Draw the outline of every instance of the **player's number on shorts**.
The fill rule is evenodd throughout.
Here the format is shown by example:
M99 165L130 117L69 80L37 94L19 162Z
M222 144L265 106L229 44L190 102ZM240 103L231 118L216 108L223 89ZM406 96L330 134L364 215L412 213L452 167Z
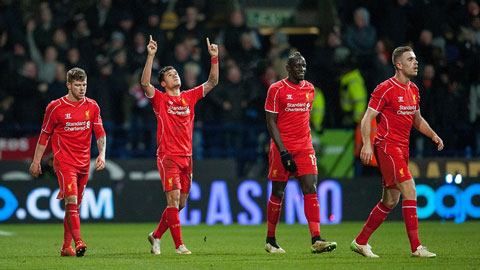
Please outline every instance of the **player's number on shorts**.
M310 156L312 163L312 165L316 166L316 158L314 154L310 154L309 156Z

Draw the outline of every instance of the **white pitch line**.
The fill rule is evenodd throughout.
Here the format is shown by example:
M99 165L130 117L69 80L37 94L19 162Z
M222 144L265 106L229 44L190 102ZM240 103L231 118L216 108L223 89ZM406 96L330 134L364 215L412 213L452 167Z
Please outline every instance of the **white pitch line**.
M15 233L0 230L0 236L11 236Z

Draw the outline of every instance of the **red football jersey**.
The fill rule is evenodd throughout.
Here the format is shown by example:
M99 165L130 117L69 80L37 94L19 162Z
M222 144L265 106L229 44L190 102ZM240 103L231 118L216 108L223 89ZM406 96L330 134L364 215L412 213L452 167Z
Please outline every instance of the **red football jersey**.
M42 131L52 135L51 139L52 151L54 154L54 165L67 164L78 170L78 173L88 173L90 165L90 154L93 125L102 125L102 121L98 104L92 99L85 97L81 102L75 102L69 101L66 96L48 103L42 126Z
M201 85L189 90L180 92L180 96L171 96L155 88L154 96L149 99L152 104L157 120L157 154L164 153L168 155L188 156L192 156L192 138L194 123L194 109L195 105L204 95L203 85Z
M265 105L265 111L273 113L278 113L277 124L282 140L287 150L292 150L313 149L312 140L309 122L310 122L310 112L312 108L312 104L314 97L314 86L309 82L305 80L301 81L298 85L291 84L287 79L273 83L269 88ZM271 143L272 147L276 147L272 138Z
M420 99L418 87L414 83L409 81L407 84L402 84L393 77L377 86L371 96L368 107L369 108L379 113L377 117L377 133L375 139L375 144L392 143L407 147L409 146L409 139L411 128L413 124L414 115L416 111L420 110L419 105Z

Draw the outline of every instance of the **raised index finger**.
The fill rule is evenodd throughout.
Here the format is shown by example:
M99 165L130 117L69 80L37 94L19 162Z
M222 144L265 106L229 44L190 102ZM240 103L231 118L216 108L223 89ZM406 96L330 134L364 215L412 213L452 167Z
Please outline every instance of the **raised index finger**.
M149 35L150 39L151 42L152 40L152 35Z
M206 39L207 45L209 48L211 46L209 40L208 36Z

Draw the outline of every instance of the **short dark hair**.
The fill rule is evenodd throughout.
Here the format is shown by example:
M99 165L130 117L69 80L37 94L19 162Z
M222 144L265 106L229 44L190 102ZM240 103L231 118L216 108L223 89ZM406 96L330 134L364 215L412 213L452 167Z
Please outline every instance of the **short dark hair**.
M395 67L395 64L403 54L404 52L413 51L413 49L409 46L403 46L395 48L392 54L392 62Z
M84 81L87 77L86 71L82 69L77 67L74 67L67 72L67 82L71 83L74 81Z
M158 80L160 84L163 80L164 82L164 74L170 70L175 68L172 66L166 66L162 68L161 68L159 72L158 73Z
M294 59L299 57L303 57L300 52L296 51L298 52L295 52L288 56L288 59L287 64L290 65L290 62Z

